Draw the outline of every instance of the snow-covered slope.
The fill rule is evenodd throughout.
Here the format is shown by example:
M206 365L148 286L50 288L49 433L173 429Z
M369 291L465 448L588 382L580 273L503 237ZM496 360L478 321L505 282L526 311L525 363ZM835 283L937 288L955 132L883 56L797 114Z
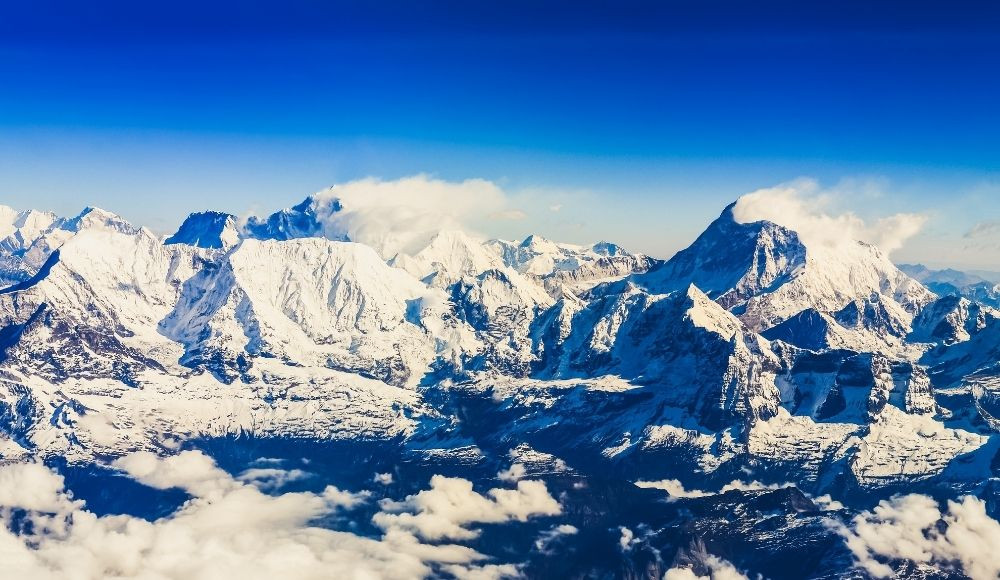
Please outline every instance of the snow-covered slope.
M983 455L993 449L988 397L969 394L997 371L1000 315L969 298L939 298L894 267L880 250L862 243L816 248L806 246L795 232L769 222L738 223L729 207L691 246L664 263L605 243L579 247L532 236L521 242L483 241L459 231L442 231L418 252L385 258L366 245L328 238L314 201L309 200L238 228L233 216L214 212L194 213L165 240L108 212L90 208L70 220L35 212L0 211L0 256L11 266L10 285L0 291L0 455L60 454L79 459L175 445L192 438L250 433L257 437L328 438L392 441L414 452L461 456L529 450L549 464L596 470L604 466L666 478L672 468L691 478L760 468L824 489L848 477L859 486L880 486L911 478L927 480L981 472ZM959 455L973 466L954 471ZM903 454L925 456L920 463L907 462Z
M851 325L877 323L877 331L894 334L908 328L913 314L935 298L933 294L919 283L901 272L879 248L860 242L829 247L821 245L807 248L795 232L771 222L738 223L734 217L732 204L692 245L678 253L662 266L634 278L636 283L655 292L669 292L693 283L755 330L766 330L807 309L832 314L838 313L859 301L878 306L879 313L866 307L861 319L844 312ZM880 319L862 320L869 313Z
M433 286L446 287L466 276L474 277L489 270L505 268L506 265L499 254L486 244L463 232L455 230L447 230L439 233L431 239L428 245L413 255L398 254L389 261L390 265L403 269L420 279L427 279Z
M185 364L206 368L228 379L249 373L254 357L274 357L294 364L334 368L379 378L393 384L411 384L418 381L436 353L434 331L440 330L444 293L427 288L405 272L387 266L371 248L352 243L308 238L282 242L246 240L230 253L214 268L204 270L188 281L176 307L160 325L165 335L185 345Z

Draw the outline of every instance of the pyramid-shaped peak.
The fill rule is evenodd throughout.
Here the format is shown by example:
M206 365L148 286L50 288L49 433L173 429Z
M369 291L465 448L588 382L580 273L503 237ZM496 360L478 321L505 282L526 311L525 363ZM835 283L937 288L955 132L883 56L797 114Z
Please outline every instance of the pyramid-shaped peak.
M318 200L313 196L309 196L297 205L277 211L265 218L251 216L243 228L245 237L264 240L287 240L291 239L322 236L323 232L323 225L316 211ZM331 200L334 211L339 210L339 200Z
M68 220L63 224L62 229L75 232L92 229L99 230L113 231L133 235L141 231L119 215L97 207L88 206L78 215Z
M202 248L217 249L229 248L239 242L239 236L235 216L227 213L214 211L205 211L190 214L181 225L177 232L165 240L164 244L187 244Z

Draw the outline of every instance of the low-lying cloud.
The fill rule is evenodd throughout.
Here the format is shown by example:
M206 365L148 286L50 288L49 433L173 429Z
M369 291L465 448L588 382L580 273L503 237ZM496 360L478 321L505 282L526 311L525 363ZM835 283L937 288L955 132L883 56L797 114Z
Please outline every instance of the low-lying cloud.
M472 539L478 536L478 531L466 528L469 523L500 523L512 520L525 521L532 516L557 515L562 511L559 503L549 495L545 483L541 481L518 480L516 489L491 488L484 497L474 491L471 481L435 475L431 480L431 488L410 496L401 501L383 500L380 504L382 511L374 516L373 522L385 531L402 530L428 540L455 540Z
M773 222L796 231L807 246L812 248L835 247L858 240L874 244L887 253L891 253L900 248L922 229L927 220L925 215L913 213L899 213L871 221L866 221L853 212L830 213L829 209L835 197L842 192L822 189L815 180L802 179L793 182L752 192L739 198L733 210L735 219L743 223L765 220Z
M12 577L40 579L157 578L198 579L221 578L422 578L442 572L461 578L504 578L520 573L517 564L489 562L486 556L466 546L444 542L426 543L424 539L453 540L476 537L469 525L527 519L536 515L555 515L561 508L540 481L520 481L516 489L495 489L482 496L466 480L434 476L431 488L398 502L385 502L375 521L384 532L379 539L313 526L319 518L341 517L370 500L370 492L349 492L329 485L321 492L293 492L269 495L260 489L297 479L271 468L235 479L200 452L188 451L166 459L142 452L115 461L114 466L142 484L161 489L181 488L193 497L172 514L152 522L126 515L97 516L64 490L64 477L37 463L0 466L0 524L0 552L5 572Z
M948 501L945 510L932 498L916 493L883 501L871 511L862 512L846 526L838 522L832 524L844 539L860 567L873 577L880 578L895 577L895 572L890 563L903 560L944 569L960 566L960 571L974 580L994 580L1000 576L1000 523L987 515L984 501L969 495L956 501Z
M675 479L666 479L655 481L646 481L642 480L634 482L637 487L648 489L658 489L666 492L668 496L668 501L674 501L685 498L699 498L722 494L733 490L746 491L760 491L775 490L795 486L791 483L775 484L765 484L758 481L747 482L740 480L735 480L723 486L716 492L693 489L686 489L680 481Z

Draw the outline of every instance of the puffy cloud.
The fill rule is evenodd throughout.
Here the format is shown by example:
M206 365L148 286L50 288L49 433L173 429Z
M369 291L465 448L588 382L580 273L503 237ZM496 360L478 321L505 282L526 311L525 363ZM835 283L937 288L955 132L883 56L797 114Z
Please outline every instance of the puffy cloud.
M733 210L736 220L745 223L763 220L772 221L796 231L810 249L832 248L859 240L874 244L887 253L891 253L903 246L905 242L920 231L927 220L926 216L913 213L899 213L868 222L852 212L833 214L827 212L835 197L846 194L838 189L822 190L814 180L802 179L793 182L752 192L739 198Z
M849 527L837 522L831 524L844 538L859 565L872 576L882 578L895 576L889 562L902 560L949 569L956 563L961 566L961 571L974 580L995 580L1000 574L1000 552L996 549L1000 544L1000 523L988 516L983 501L971 496L947 502L947 510L943 511L937 502L928 496L912 494L883 501L871 511L865 511L854 518Z
M836 511L844 509L844 504L832 498L831 494L826 494L813 498L814 503L818 505L823 511Z
M638 542L633 531L625 526L620 526L619 529L620 533L619 544L620 549L624 552L630 551L633 545Z
M394 482L393 473L376 473L373 479L374 482L383 485L390 485Z
M518 481L516 489L490 489L485 496L474 491L472 483L467 480L436 475L431 480L431 488L410 496L401 501L384 500L379 504L383 511L373 516L373 522L385 531L400 530L415 534L427 540L458 539L471 539L478 536L478 531L466 528L469 523L499 523L512 520L524 521L533 516L561 514L561 505L548 493L545 483L540 481Z
M206 497L220 494L238 487L238 483L232 480L226 472L218 467L211 458L198 451L185 451L173 456L162 459L150 451L134 453L116 460L112 466L127 473L142 484L159 489L180 488L197 497Z
M526 466L520 463L513 463L508 469L498 472L497 476L501 481L510 482L514 482L525 477L526 473Z
M11 509L0 512L0 552L5 572L13 577L91 579L110 577L203 579L224 577L259 578L421 578L443 571L460 578L501 578L517 575L518 567L510 564L480 563L487 558L469 547L452 544L425 544L403 526L389 526L381 538L366 538L351 533L316 527L310 523L358 506L369 498L368 492L352 493L329 486L319 493L303 492L267 495L259 487L290 476L258 472L236 480L217 467L211 459L198 452L186 452L165 459L146 452L127 456L113 464L134 479L158 489L181 488L193 497L172 514L153 522L125 515L97 516L63 490L63 477L39 464L0 465L0 503ZM535 485L513 490L491 490L489 499L470 490L472 485L462 480L436 478L438 492L406 498L416 515L430 513L440 517L453 517L458 525L526 518L533 514L558 511L558 503ZM457 493L450 499L476 506L476 512L431 508L442 505L439 492ZM11 527L12 509L26 510L28 526Z
M44 465L37 463L11 464L0 470L0 506L18 507L29 510L45 512L61 512L73 509L76 505L65 495L61 493L63 486L63 477L53 473Z
M418 175L395 180L368 178L349 182L315 195L317 215L325 227L327 236L333 239L347 235L350 239L373 247L386 259L400 252L413 254L426 245L434 235L445 229L474 230L476 223L487 222L493 219L522 219L527 216L523 211L508 207L509 197L499 186L487 180L475 179L453 182L432 178L426 175Z

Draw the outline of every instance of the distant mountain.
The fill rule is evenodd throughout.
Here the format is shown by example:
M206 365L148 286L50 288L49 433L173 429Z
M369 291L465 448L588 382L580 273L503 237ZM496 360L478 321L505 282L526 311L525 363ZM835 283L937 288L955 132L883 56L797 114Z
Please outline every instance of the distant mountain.
M244 227L245 236L263 240L286 240L307 237L322 236L322 225L318 219L315 206L316 202L313 197L308 197L297 205L274 213L264 219L254 216L250 217ZM335 206L334 211L338 210Z
M958 271L953 269L931 270L920 264L915 265L903 264L899 268L915 279L919 280L935 293L942 296L950 295L961 296L996 307L1000 307L1000 283L989 280L975 273Z
M229 214L218 212L198 212L188 216L176 233L166 239L164 244L186 244L198 247L219 249L228 248L238 243L240 236L235 217Z

